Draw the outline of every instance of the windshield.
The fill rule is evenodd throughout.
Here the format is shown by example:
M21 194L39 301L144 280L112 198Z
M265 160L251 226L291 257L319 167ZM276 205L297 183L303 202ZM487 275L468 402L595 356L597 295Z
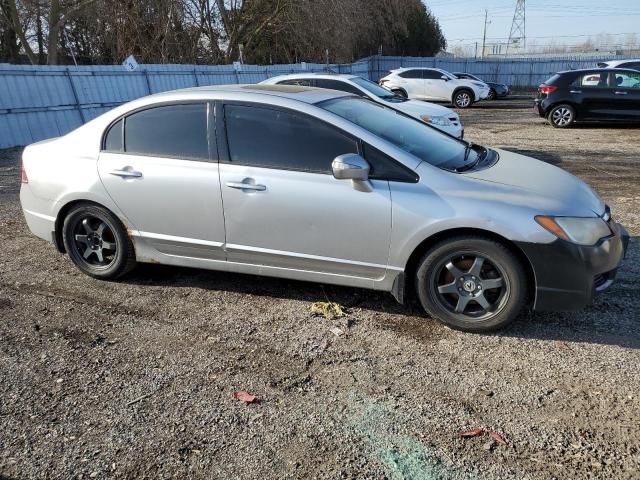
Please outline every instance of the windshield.
M390 91L369 80L360 77L356 77L351 79L352 82L363 88L374 95L381 98L388 99L393 98L395 95Z
M412 118L398 111L362 98L348 97L344 97L321 102L317 105L367 130L373 134L386 140L405 151L430 164L446 170L457 171L467 170L479 160L482 149L477 150L469 145L445 134L421 121Z

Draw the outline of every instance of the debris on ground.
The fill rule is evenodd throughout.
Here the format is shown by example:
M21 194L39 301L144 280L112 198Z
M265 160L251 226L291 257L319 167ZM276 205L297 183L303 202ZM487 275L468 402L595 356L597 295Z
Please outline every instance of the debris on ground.
M312 314L318 316L322 315L328 320L332 320L337 318L341 318L345 316L345 312L343 307L339 304L335 302L316 302L311 305L310 310Z
M331 332L336 336L338 336L338 337L344 334L344 332L342 329L335 327L333 328L331 328L330 331Z
M462 438L470 438L484 436L489 436L496 442L501 445L507 445L507 442L502 435L496 432L478 427L467 431L463 431L458 434Z
M246 403L247 404L258 403L259 401L258 397L246 391L240 390L242 391L237 391L233 392L233 397L238 400Z

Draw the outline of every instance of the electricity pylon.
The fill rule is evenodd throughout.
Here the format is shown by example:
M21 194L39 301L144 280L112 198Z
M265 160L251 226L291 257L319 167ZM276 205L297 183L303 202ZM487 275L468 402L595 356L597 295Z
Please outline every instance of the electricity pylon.
M516 5L512 23L509 38L506 49L507 54L510 47L526 49L526 21L525 0L516 0Z

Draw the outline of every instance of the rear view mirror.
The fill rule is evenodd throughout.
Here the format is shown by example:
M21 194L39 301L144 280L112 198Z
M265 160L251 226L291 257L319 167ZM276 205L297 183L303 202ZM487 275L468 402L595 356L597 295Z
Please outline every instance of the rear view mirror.
M446 75L442 75L440 78L445 81L448 81L449 79Z
M332 173L335 178L341 180L367 181L369 176L370 167L367 161L358 154L344 154L335 158L332 163Z

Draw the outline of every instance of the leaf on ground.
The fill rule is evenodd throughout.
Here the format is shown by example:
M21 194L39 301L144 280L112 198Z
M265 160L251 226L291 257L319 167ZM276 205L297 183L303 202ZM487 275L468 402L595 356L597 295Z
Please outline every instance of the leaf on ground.
M498 443L502 445L507 445L507 441L505 440L503 436L496 432L492 431L491 431L487 434L490 436Z
M310 309L312 314L316 315L320 315L324 316L327 320L332 320L336 318L341 318L346 315L343 308L340 304L333 302L316 302L311 305Z
M484 429L480 428L476 428L469 430L460 432L459 435L462 438L468 438L482 436L486 433Z
M247 404L255 403L259 402L259 401L258 397L246 391L237 391L233 392L233 397L238 400L241 401L245 402Z

